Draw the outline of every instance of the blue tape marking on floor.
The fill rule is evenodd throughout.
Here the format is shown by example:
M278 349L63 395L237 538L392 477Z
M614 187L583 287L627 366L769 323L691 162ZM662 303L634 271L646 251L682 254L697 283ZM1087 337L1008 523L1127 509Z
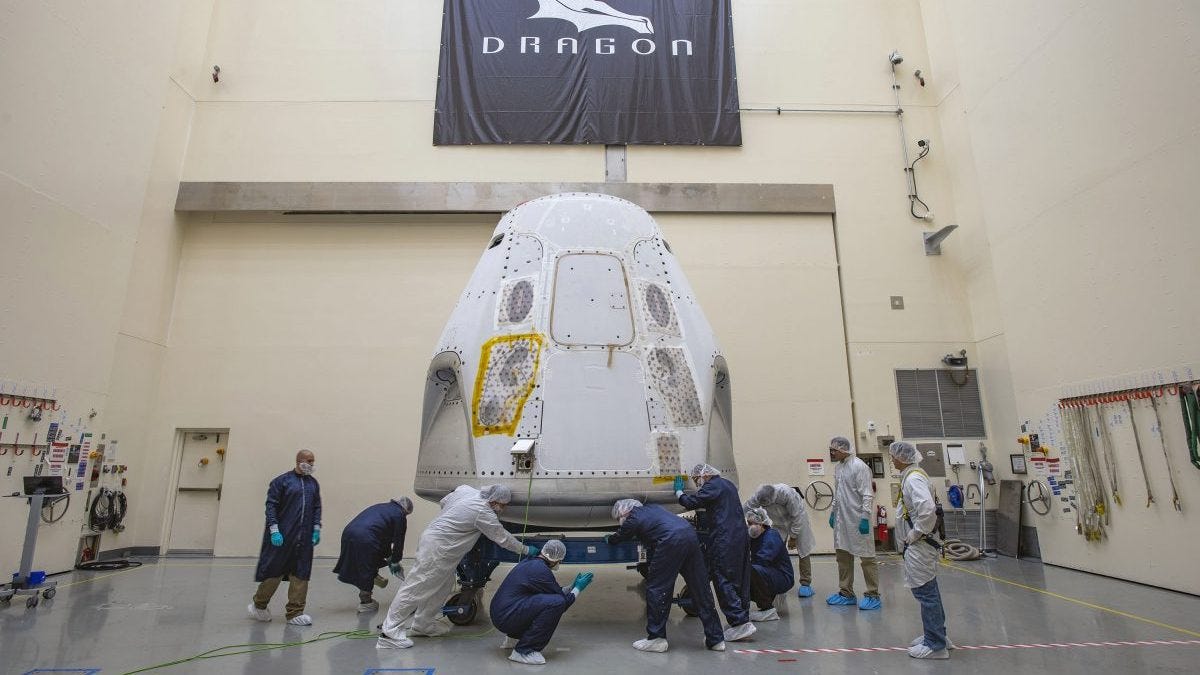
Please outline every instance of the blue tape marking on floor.
M425 675L434 675L436 669L430 668L417 668L395 669L373 669L375 668L364 671L364 675L373 675L377 673L421 673Z
M30 670L22 675L30 675L38 673L72 673L82 675L94 675L101 672L101 669L84 668L68 669L38 669Z

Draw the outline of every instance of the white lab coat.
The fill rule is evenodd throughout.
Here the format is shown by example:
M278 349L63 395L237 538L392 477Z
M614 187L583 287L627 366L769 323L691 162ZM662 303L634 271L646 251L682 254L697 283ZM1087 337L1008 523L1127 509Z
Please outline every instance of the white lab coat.
M937 527L936 507L927 476L913 464L902 473L900 501L896 504L896 538L902 545L912 529L924 535L932 533ZM939 554L938 549L926 542L919 541L904 548L904 585L908 588L917 588L935 578ZM914 524L911 529L903 517L906 512Z
M859 558L874 558L876 549L870 529L874 496L872 486L872 473L869 467L855 455L851 455L837 465L834 472L835 481L834 500L831 509L836 516L834 530L834 545L836 550L844 550ZM867 534L859 534L859 523L863 518L867 518L869 527Z
M480 495L479 489L463 485L441 500L442 510L421 535L415 555L415 564L407 573L392 602L383 625L384 633L396 638L401 629L410 627L427 634L437 630L434 624L453 589L456 567L463 557L475 544L481 534L506 549L519 554L524 553L527 548L502 526L497 515Z
M781 483L772 485L775 489L775 497L770 503L760 504L753 495L745 504L746 510L757 507L763 507L772 521L774 527L786 537L795 537L798 557L802 558L810 555L815 548L815 539L803 497L789 485Z

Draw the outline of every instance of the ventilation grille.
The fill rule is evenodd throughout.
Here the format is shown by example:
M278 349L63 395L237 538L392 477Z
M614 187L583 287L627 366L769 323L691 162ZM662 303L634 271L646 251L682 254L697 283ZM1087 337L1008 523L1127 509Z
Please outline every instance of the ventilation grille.
M896 370L895 373L903 436L907 438L934 438L957 439L986 437L976 370L942 370Z

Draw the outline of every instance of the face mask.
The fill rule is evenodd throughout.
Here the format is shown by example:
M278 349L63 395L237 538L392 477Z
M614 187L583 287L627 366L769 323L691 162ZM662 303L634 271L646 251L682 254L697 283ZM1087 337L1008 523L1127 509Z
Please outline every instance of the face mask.
M312 475L315 471L315 466L306 462L300 462L297 467L298 471L301 475L308 476Z
M753 524L748 527L749 535L753 538L757 538L762 535L763 531L763 527L757 524Z

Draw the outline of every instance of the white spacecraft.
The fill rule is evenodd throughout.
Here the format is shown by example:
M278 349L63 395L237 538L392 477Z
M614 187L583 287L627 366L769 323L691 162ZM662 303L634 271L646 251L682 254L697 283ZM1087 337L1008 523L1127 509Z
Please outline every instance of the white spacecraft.
M427 375L415 492L435 502L459 485L507 484L515 495L503 519L534 525L552 527L611 526L611 505L618 498L635 497L649 503L675 504L671 478L705 461L736 482L731 430L731 396L728 369L711 328L660 228L645 210L628 201L599 194L567 193L536 199L519 205L501 219L440 339Z

